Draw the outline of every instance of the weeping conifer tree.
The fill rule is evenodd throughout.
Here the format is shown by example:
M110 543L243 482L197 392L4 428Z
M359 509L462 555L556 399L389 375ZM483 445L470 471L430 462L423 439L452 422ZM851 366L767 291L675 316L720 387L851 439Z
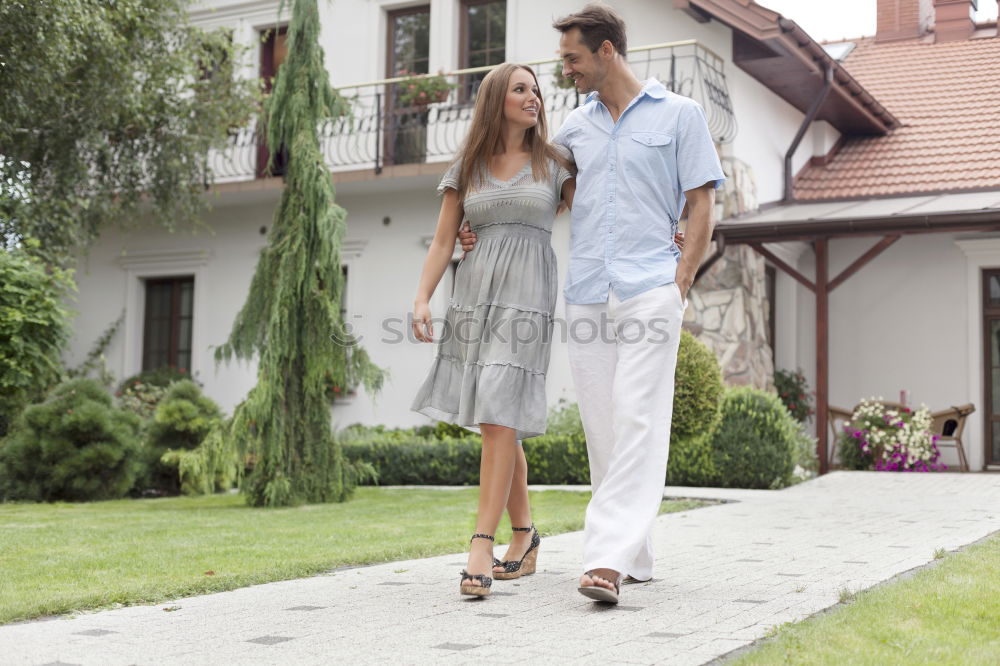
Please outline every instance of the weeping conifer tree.
M258 382L235 412L230 436L255 462L240 486L252 506L277 506L345 500L357 482L358 469L345 460L331 432L330 387L352 387L362 383L370 393L379 390L385 375L347 332L340 311L343 283L340 261L341 242L346 226L346 212L334 203L334 188L320 151L318 124L345 112L347 106L331 87L319 43L319 18L316 0L293 0L291 21L288 31L288 54L277 75L273 90L264 107L267 142L272 157L284 146L288 148L285 187L245 303L235 321L228 341L216 350L216 360L259 358Z

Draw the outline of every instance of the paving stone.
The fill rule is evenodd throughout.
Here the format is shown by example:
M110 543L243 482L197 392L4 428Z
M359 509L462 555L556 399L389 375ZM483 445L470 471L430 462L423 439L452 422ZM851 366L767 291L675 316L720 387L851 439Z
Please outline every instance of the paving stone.
M1000 476L980 474L901 475L839 472L781 491L687 488L665 488L666 496L725 499L727 503L657 518L653 536L656 549L655 581L622 587L620 606L596 605L575 592L583 538L579 532L543 538L541 553L547 566L539 575L495 583L487 599L469 600L459 597L456 572L464 563L464 553L343 570L312 578L279 582L158 604L85 614L70 622L63 618L0 627L0 650L4 663L125 664L325 664L331 661L422 664L451 663L642 664L690 665L706 663L765 636L771 627L800 620L838 603L841 589L857 591L932 561L936 549L956 550L1000 528ZM618 644L608 648L579 640L594 635L613 636ZM772 528L775 541L760 540ZM511 647L510 636L517 636L518 650ZM874 533L872 524L886 527Z
M246 642L264 645L273 645L294 640L292 637L278 636L267 635L247 640Z

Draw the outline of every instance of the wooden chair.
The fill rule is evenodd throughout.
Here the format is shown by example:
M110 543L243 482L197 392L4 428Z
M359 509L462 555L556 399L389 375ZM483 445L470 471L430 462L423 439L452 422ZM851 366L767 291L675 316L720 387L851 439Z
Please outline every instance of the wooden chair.
M931 413L932 422L931 427L932 433L938 436L937 443L939 447L945 447L954 446L958 452L961 472L969 472L969 467L961 438L967 417L975 411L974 404L961 405ZM833 435L828 452L830 468L834 466L838 439L843 430L843 426L851 420L855 408L850 410L828 405L828 421ZM906 406L898 402L882 401L883 405L889 408L900 410Z
M838 443L843 430L844 425L851 421L853 410L849 410L828 404L827 415L828 422L832 433L832 437L828 444L828 463L831 470L834 466Z
M954 446L957 451L960 463L960 470L968 473L969 467L961 438L967 417L975 411L974 405L970 403L965 405L952 407L932 413L932 432L938 436L937 444L939 448L943 446Z

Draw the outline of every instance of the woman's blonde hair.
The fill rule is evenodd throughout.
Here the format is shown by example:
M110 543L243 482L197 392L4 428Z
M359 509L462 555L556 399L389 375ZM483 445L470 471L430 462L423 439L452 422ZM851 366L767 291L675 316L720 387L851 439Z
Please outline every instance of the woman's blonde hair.
M491 157L500 152L504 148L503 141L504 106L511 76L519 68L531 74L537 88L537 78L531 67L512 63L504 63L489 71L478 89L471 126L465 141L456 158L461 163L458 192L461 201L472 184L480 184ZM525 132L525 147L529 150L533 177L537 180L545 180L549 175L549 159L554 159L561 163L566 162L547 141L547 130L543 99L538 91L539 108L536 124Z

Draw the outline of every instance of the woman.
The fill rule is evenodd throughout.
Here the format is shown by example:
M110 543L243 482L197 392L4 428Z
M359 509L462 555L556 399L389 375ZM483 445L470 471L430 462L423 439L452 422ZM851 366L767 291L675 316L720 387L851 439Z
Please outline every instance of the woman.
M482 434L479 506L467 566L461 575L460 593L475 596L489 595L493 577L504 580L534 573L540 541L532 523L527 488L527 463L519 440L543 434L546 426L545 375L549 360L552 319L557 297L556 259L550 244L551 227L561 200L571 206L575 183L564 159L547 143L544 110L535 75L529 67L504 63L487 74L478 91L472 122L465 144L437 188L443 199L436 231L421 274L413 312L413 330L418 341L434 341L429 301L452 257L460 224L467 219L478 236L477 248L460 262L435 361L413 404L414 411L478 431ZM492 557L494 535L505 505L515 532L503 562Z

